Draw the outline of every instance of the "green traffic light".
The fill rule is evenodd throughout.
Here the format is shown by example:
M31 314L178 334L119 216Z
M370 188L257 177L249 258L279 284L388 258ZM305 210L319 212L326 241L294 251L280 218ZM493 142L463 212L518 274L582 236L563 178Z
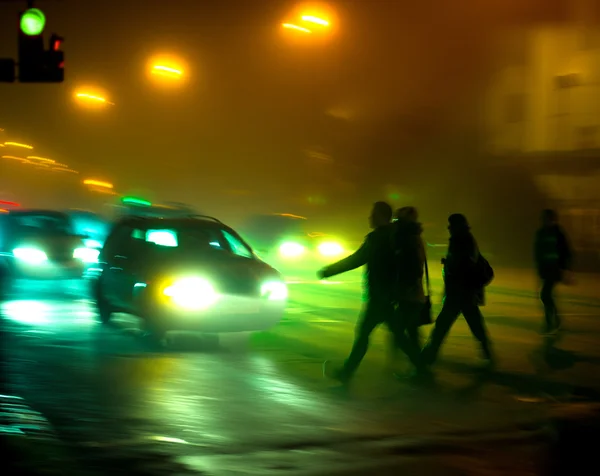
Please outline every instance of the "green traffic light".
M30 8L24 12L21 18L20 25L22 32L29 36L34 36L39 35L43 32L45 25L46 19L44 13L40 10L36 8Z
M151 202L146 200L133 197L123 197L122 199L122 203L124 204L142 206L148 207L152 205L152 203Z

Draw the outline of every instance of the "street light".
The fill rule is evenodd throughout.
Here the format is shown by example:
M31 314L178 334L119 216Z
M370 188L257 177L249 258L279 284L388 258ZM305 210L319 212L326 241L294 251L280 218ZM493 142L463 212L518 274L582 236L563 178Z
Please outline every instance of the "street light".
M313 32L309 29L290 23L284 23L283 22L282 27L286 29L290 29L298 31L309 34Z
M93 104L106 105L106 104L111 105L115 104L109 101L105 97L98 95L81 92L75 94L76 98L87 103Z
M330 25L329 21L319 17L311 15L304 15L301 17L302 21L319 25L324 26L328 26Z
M289 20L282 24L283 28L293 31L307 34L311 34L315 41L331 38L336 32L338 23L338 16L335 10L329 4L322 2L314 2L303 2L296 5L288 15Z
M27 159L40 161L41 162L49 163L54 164L55 162L54 160L42 157L36 156L27 156Z
M112 184L108 182L100 181L92 179L87 179L83 181L84 186L85 185L103 188L112 189L114 188L113 184Z
M179 69L164 65L154 65L152 68L152 74L162 75L175 78L179 78L182 76L183 72Z
M29 149L33 149L33 146L32 146L25 144L14 142L5 142L4 145L7 146L19 147Z
M165 54L152 56L148 61L146 70L149 78L154 82L158 82L162 85L173 86L179 86L186 82L189 76L186 65L181 59L173 55Z

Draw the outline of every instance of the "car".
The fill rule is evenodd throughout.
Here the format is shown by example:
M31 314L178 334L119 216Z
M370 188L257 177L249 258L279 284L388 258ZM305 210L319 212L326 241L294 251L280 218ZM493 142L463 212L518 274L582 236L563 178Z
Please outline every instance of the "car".
M341 258L348 254L347 247L338 239L332 235L312 230L309 220L304 217L287 213L280 213L276 214L263 214L251 216L243 228L243 234L263 258L286 275L309 273L313 275L317 268L327 263Z
M100 254L96 275L93 282L93 291L101 323L108 323L117 311L140 317L149 336L156 340L162 340L169 331L194 331L218 337L221 333L262 331L271 328L281 320L287 300L287 288L279 272L261 260L235 230L213 217L195 216L182 218L124 217L114 225Z
M101 249L108 233L110 226L109 221L101 215L90 210L76 209L70 209L65 211L71 221L74 230L78 235L85 236L84 242L87 248Z
M0 216L0 251L5 271L10 282L19 279L32 279L36 280L53 279L81 279L88 264L96 261L100 251L86 247L84 243L85 236L77 234L74 230L69 216L65 213L52 210L24 210L19 209Z

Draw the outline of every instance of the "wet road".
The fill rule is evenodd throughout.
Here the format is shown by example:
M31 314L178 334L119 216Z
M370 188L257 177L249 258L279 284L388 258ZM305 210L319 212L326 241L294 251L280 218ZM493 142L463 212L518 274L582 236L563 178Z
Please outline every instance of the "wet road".
M349 348L360 303L360 280L357 274L341 282L322 283L291 278L289 308L283 321L271 331L250 336L226 335L218 348L196 334L174 334L165 352L150 351L139 331L138 322L130 316L117 315L113 326L104 327L97 323L94 307L80 288L69 288L67 296L48 295L46 287L27 288L23 298L4 303L7 363L12 393L18 394L48 417L62 438L88 448L139 453L142 449L159 448L187 466L207 469L212 455L247 455L259 452L327 446L337 442L394 436L418 438L443 432L482 431L544 416L547 407L538 403L540 395L554 399L567 398L572 388L594 375L600 354L597 344L600 331L600 302L588 289L570 290L562 306L569 331L559 345L573 361L558 373L541 365L535 355L542 339L536 334L542 320L529 275L499 281L491 288L485 313L500 361L502 377L481 385L471 365L478 353L464 321L456 324L444 350L445 364L440 365L436 387L423 388L398 381L385 372L386 333L380 329L349 393L322 378L322 362L329 358L341 360ZM434 289L438 294L442 283L434 281ZM550 380L561 384L540 385ZM541 380L530 380L536 373ZM257 474L265 474L264 466Z

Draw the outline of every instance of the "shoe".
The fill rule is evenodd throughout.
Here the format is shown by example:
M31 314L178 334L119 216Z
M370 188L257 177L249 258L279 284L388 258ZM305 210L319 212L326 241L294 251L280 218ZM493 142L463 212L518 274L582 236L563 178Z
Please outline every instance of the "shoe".
M351 376L346 373L343 368L339 368L334 370L333 370L331 374L331 378L345 385L346 384L350 381L351 377Z
M345 372L343 367L336 368L334 369L330 369L331 361L324 361L323 368L323 373L324 377L332 379L344 384L348 383L351 378L352 377Z

